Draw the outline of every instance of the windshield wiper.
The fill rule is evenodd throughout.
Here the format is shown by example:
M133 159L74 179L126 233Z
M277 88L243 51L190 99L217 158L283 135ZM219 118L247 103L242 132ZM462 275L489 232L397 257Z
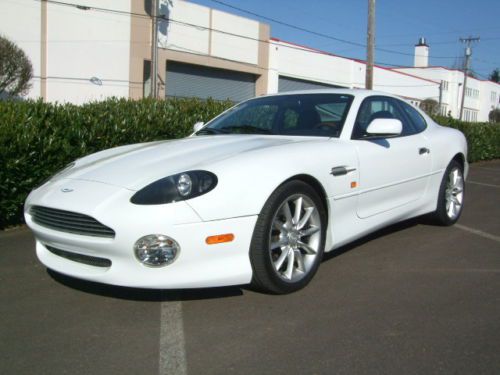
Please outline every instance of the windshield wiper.
M273 134L270 130L250 125L236 125L234 126L228 126L221 129L220 130L227 133L236 134Z
M219 129L206 127L197 132L196 135L207 135L222 134L226 133L226 132Z

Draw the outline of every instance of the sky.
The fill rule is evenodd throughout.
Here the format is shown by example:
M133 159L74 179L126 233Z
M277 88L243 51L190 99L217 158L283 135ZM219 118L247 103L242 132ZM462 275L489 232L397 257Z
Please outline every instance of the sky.
M481 42L473 44L473 54L471 60L471 68L479 78L486 78L496 68L500 68L500 0L376 0L376 44L375 59L376 63L402 66L413 66L414 47L420 37L425 37L430 48L430 64L454 68L458 67L464 54L464 44L459 42L459 37L480 36ZM343 56L360 59L366 59L366 40L368 0L309 0L305 1L291 0L189 0L192 2L270 24L272 37L315 48ZM224 3L263 16L331 37L362 45L355 45L298 30L228 7Z

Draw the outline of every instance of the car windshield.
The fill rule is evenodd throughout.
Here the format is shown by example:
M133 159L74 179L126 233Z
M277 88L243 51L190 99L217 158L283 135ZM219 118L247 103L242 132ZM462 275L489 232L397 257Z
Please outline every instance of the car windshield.
M214 120L195 134L198 135L245 134L284 135L307 136L339 137L354 96L342 94L292 94L257 98L241 103Z

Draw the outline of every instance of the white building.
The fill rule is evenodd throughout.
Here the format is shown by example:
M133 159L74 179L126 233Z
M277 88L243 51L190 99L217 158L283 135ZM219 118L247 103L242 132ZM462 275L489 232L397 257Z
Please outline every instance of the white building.
M363 61L347 58L272 38L269 25L181 0L161 0L160 13L165 19L159 21L158 56L159 94L163 96L209 97L239 101L253 96L295 89L325 87L363 88L366 67ZM146 0L68 0L64 3L52 1L17 0L0 2L0 32L20 46L29 56L33 65L35 78L28 96L32 98L42 97L45 101L81 103L113 96L120 97L141 98L150 92L151 18L145 8ZM442 112L458 117L461 91L459 85L463 80L463 73L438 67L426 67L426 60L419 59L415 61L419 68L390 69L381 67L374 67L374 89L404 96L416 104L430 98L438 101L440 96L439 86L442 81ZM494 83L468 79L464 112L469 120L486 121L489 111L499 103L500 85ZM425 45L427 55L430 49Z

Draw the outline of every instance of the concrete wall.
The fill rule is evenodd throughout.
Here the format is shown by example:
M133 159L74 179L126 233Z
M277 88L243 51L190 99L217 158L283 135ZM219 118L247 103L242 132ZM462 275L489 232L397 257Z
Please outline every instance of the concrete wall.
M446 109L447 114L449 110L453 118L459 118L463 89L464 74L460 71L439 67L431 67L427 68L400 68L396 71L406 72L423 78L427 78L438 82L442 81L446 82L442 96L442 102ZM480 122L488 121L488 115L495 103L491 103L491 92L497 92L500 96L500 85L492 82L479 80L469 77L467 81L467 88L480 91L478 96L466 95L464 102L464 110L473 111L477 112L477 121Z
M481 81L480 100L480 105L481 121L487 121L490 111L496 109L500 109L500 84L488 81Z
M270 78L268 86L269 93L278 92L278 79L279 75L352 88L365 88L365 63L341 57L305 47L295 45L291 43L274 39L269 46L270 56ZM429 98L436 98L439 92L438 83L379 67L374 67L374 90L381 91L398 95L417 101Z
M93 100L101 100L109 96L128 97L129 89L130 29L130 15L105 12L94 10L81 10L74 7L64 6L47 2L47 100L80 103ZM130 12L130 6L128 1L118 0L71 0L67 2L97 7L113 9L119 11ZM102 83L96 85L89 80L95 76Z
M260 23L256 21L181 0L161 0L160 12L173 21L160 21L159 34L159 47L178 51L196 53L233 61L257 65L259 54L259 37Z
M0 32L18 44L27 54L32 62L35 76L28 97L34 98L41 97L49 101L80 103L112 96L138 98L143 96L143 62L151 57L151 19L145 12L143 0L66 0L71 4L80 4L92 8L87 10L66 5L28 0L0 1ZM176 61L249 73L256 75L256 95L278 92L279 75L351 88L364 88L365 63L271 38L269 25L181 0L160 0L160 13L171 20L159 21L159 75L164 83L168 61ZM417 103L428 98L439 100L438 82L446 80L447 84L442 96L443 112L459 117L463 78L463 72L438 67L394 69L374 67L374 86L376 90L403 96ZM500 85L470 78L468 87L480 92L478 97L466 96L465 109L478 112L477 121L486 121L492 108L497 108L500 95ZM91 7L112 9L119 12L100 11ZM491 99L491 91L498 93L496 101ZM165 90L160 81L160 90Z

